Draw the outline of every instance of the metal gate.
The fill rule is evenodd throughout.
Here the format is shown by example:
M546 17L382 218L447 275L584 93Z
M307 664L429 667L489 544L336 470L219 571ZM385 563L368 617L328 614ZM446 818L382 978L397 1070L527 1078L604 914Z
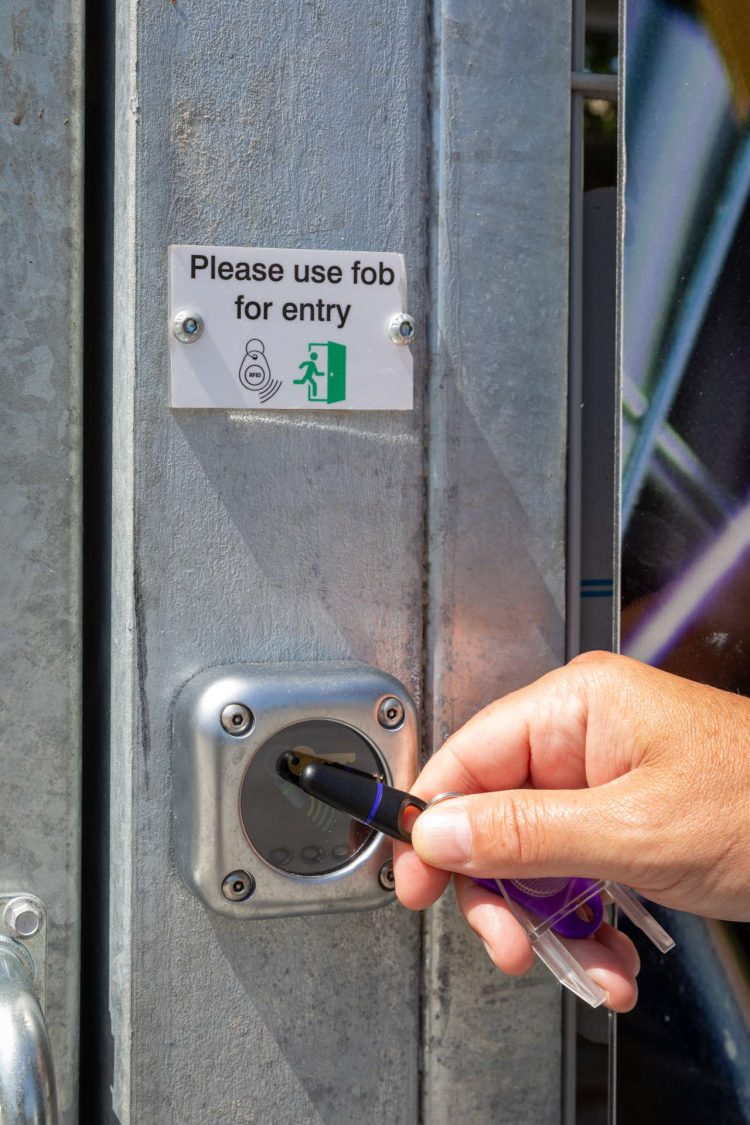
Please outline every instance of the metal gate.
M200 1122L265 1123L558 1121L561 1101L560 989L540 971L516 982L499 977L447 898L422 919L393 905L371 911L243 920L212 912L193 895L177 869L175 703L184 684L212 667L353 661L395 676L417 701L426 755L477 708L564 660L571 15L568 3L396 0L351 5L340 0L121 3L89 12L85 41L80 3L49 0L31 9L12 0L4 38L4 133L13 155L4 167L6 255L13 282L6 299L3 519L3 775L1 892L37 896L46 906L46 1004L63 1122L77 1121L79 1050L82 1084L80 1120L148 1124ZM409 411L174 410L169 403L167 249L172 244L395 252L405 255L413 339L415 407ZM86 153L82 151L84 44L86 60ZM85 434L81 444L80 393L84 386ZM83 724L83 814L79 807Z

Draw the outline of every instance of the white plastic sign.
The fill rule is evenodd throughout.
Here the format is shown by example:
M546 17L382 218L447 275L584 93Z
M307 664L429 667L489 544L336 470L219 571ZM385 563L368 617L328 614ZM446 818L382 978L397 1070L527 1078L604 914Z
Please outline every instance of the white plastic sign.
M413 404L412 358L409 344L394 342L391 335L393 319L408 311L404 260L401 254L181 245L169 247L169 324L172 407L185 408L288 410L409 410Z

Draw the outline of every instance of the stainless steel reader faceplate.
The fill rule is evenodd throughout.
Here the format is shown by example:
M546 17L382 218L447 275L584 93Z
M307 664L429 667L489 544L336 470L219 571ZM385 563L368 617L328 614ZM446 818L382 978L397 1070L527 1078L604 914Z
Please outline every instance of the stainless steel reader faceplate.
M418 723L414 705L403 686L388 674L352 663L300 663L219 667L203 671L182 688L175 704L173 730L175 785L174 829L177 861L188 887L211 909L232 918L256 918L367 909L387 904L393 899L387 866L391 857L391 840L364 828L301 793L289 792L270 767L276 747L300 739L322 757L328 752L361 768L379 767L386 782L408 791L418 771ZM404 719L394 730L383 726L383 702L393 698L404 705Z

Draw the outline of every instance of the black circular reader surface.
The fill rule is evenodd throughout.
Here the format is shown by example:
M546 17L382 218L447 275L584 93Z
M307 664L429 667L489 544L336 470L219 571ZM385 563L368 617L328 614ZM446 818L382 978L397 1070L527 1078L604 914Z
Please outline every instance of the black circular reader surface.
M299 875L323 875L349 864L371 841L376 833L358 822L312 797L279 775L277 765L282 755L289 751L313 755L383 777L382 766L373 747L362 735L344 724L328 720L310 720L288 726L271 737L254 755L245 773L240 796L240 814L244 833L255 850L272 866L282 871Z

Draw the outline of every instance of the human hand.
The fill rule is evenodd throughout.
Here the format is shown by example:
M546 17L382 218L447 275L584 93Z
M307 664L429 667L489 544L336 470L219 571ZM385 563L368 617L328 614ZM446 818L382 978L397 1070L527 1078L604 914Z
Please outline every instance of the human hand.
M411 790L426 801L448 789L468 794L425 811L414 824L412 846L395 847L396 889L402 904L416 910L430 905L444 891L452 871L467 876L521 878L574 875L623 882L662 905L715 917L750 920L750 700L676 677L624 657L598 652L584 656L482 710L453 735L428 763ZM527 971L534 959L526 938L504 902L463 877L455 883L460 907L497 966L510 974ZM636 1001L637 953L627 937L603 925L594 939L576 944L575 954L609 997L610 1008L627 1011Z

